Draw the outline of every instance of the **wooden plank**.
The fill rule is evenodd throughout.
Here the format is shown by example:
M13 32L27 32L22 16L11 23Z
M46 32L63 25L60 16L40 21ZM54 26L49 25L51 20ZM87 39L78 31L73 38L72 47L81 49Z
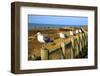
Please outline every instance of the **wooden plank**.
M49 50L47 49L41 49L41 60L48 60L49 58Z

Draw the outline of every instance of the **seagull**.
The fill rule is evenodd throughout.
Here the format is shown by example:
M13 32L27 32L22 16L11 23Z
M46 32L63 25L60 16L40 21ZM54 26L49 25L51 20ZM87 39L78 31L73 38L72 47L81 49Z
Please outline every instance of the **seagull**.
M76 30L74 31L74 35L78 34L79 32L80 31Z
M69 37L67 35L61 32L59 34L60 38L64 38Z
M77 35L79 32L78 30L75 31Z
M81 33L82 32L79 28L79 33Z
M73 31L70 31L70 36L74 35L73 34Z
M40 33L42 32L38 32L37 35L37 39L40 43L44 43L53 42L53 40L48 37L43 35L43 34Z

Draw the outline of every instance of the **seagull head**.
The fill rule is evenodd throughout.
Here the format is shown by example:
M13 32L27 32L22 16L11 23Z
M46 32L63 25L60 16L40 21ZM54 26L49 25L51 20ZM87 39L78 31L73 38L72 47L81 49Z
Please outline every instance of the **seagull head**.
M37 35L41 35L41 32L38 32Z
M83 31L79 30L80 33Z
M76 32L77 35L79 33L77 29Z
M60 35L63 35L63 33L61 32L57 33Z
M73 35L73 31L70 31L70 35Z

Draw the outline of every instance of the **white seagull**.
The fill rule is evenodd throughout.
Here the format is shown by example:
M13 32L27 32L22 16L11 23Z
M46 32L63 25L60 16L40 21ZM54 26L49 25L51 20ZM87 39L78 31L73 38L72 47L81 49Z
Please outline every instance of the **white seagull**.
M78 32L80 31L76 30L76 34L80 33Z
M78 34L79 32L80 31L76 30L74 31L74 35Z
M38 32L37 35L37 39L40 43L44 43L53 42L53 40L48 37L43 35L43 34L40 33L42 32Z
M82 32L79 28L79 33L81 33Z
M64 38L69 37L67 35L61 32L59 34L60 38Z
M73 34L73 31L70 31L70 36L74 35Z

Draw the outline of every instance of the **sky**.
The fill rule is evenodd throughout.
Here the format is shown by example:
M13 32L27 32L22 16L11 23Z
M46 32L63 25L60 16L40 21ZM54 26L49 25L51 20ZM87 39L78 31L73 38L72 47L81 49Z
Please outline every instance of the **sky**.
M57 25L55 26L60 25L80 25L78 26L83 25L88 25L88 17L82 17L68 16L50 16L36 15L28 15L28 23L37 24L44 24ZM33 24L33 26L34 26L34 25Z

